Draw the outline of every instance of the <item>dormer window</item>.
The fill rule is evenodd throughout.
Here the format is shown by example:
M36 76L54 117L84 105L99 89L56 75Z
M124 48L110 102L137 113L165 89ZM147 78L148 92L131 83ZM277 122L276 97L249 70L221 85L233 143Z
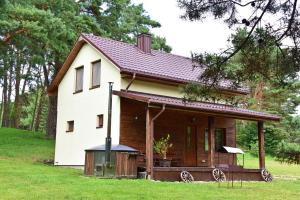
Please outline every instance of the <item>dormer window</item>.
M82 92L83 90L83 77L84 67L82 66L77 68L76 69L76 76L75 89L75 93Z
M101 60L97 60L99 61L92 62L92 70L91 85L91 89L96 88L100 86L101 70Z

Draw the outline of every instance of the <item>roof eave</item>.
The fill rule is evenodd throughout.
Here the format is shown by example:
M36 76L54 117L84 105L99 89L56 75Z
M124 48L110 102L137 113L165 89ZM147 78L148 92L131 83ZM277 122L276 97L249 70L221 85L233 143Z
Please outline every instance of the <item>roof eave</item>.
M83 40L81 36L79 36L76 42L65 60L61 68L58 72L54 79L53 79L51 83L47 89L47 92L49 96L53 96L57 95L57 90L60 83L64 76L68 70L70 66L74 60L81 48L86 42L87 41Z
M185 80L172 77L161 76L153 75L149 74L151 73L146 74L148 73L138 71L125 69L121 69L121 73L124 74L136 74L136 78L141 77L150 78L148 79L153 79L153 81L159 80L177 84L185 84L192 83L199 84L199 82L193 82ZM219 87L220 90L225 92L242 95L246 95L250 94L250 91L248 90L239 90L222 87Z
M146 103L153 105L159 105L166 104L166 108L171 108L183 110L203 113L208 115L211 114L215 115L231 117L232 118L244 120L259 121L277 121L277 122L281 120L281 118L277 116L273 116L253 115L243 113L239 113L228 111L221 111L209 109L201 108L193 108L185 106L167 104L164 102L151 101L151 99L150 98L142 97L138 95L132 94L126 92L118 91L113 91L113 94L122 97Z

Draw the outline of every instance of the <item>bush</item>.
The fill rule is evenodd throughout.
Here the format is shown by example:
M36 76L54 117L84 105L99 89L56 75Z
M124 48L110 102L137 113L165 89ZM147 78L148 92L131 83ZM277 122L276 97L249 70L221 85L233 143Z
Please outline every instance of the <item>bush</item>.
M258 140L257 123L255 122L238 122L237 125L237 143L238 145L246 150L249 150L253 155L257 154L258 150L257 145L258 147ZM269 123L265 123L264 127L265 143L265 150L267 154L274 155L276 154L278 144L283 140L287 138L286 131L285 131L280 128L279 128L275 126L279 126L277 124Z
M285 162L291 164L300 164L300 145L296 143L287 143L283 141L278 145L276 157L276 159L281 162Z

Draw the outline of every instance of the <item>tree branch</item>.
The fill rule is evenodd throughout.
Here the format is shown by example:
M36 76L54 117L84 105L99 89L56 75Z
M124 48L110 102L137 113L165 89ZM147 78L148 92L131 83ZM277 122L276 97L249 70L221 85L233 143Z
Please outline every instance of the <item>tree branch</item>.
M241 4L241 3L234 1L230 1L233 3L238 5L242 7L248 6L249 4L261 1L264 1L262 0L254 0L249 2L248 2L244 4Z
M291 28L293 23L294 23L295 15L296 11L297 3L298 0L294 0L293 8L290 19L289 18L289 22L287 28L284 32L276 41L278 42L282 40L287 34L288 32Z
M15 35L27 32L27 30L23 28L21 29L20 29L12 33L7 33L3 40L1 40L5 43L9 43L11 41L12 37L16 36Z
M263 11L259 17L254 24L247 36L241 45L236 48L236 50L227 57L220 63L221 65L225 63L231 58L239 52L244 46L247 42L255 29L255 28L257 25L259 23L266 12L268 8L272 1L273 0L269 0Z

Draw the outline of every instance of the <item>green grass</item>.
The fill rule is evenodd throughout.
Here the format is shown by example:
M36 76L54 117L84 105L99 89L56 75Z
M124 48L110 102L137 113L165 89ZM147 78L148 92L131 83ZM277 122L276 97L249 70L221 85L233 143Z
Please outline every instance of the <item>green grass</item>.
M221 185L220 189L216 183L189 184L162 182L156 182L141 180L108 180L98 179L94 177L85 177L81 170L70 169L66 168L49 166L42 164L42 160L52 158L54 153L54 141L45 139L44 135L38 133L34 133L12 129L6 129L2 128L0 131L0 199L105 199L206 199L299 199L300 191L300 179L296 177L296 180L276 179L273 183L255 182L245 182L242 189L237 182L236 187L227 189L226 184ZM300 166L295 166L283 165L268 157L267 162L268 168L276 175L280 175L300 177ZM258 164L256 159L248 155L245 160L247 166L255 168Z
M265 160L266 164L266 168L276 177L296 178L300 179L300 166L298 165L282 163L275 161L275 159L269 156L266 156ZM257 169L259 165L259 162L257 157L252 156L248 154L245 154L245 168L250 168ZM242 161L242 157L240 156L239 155L239 160Z

